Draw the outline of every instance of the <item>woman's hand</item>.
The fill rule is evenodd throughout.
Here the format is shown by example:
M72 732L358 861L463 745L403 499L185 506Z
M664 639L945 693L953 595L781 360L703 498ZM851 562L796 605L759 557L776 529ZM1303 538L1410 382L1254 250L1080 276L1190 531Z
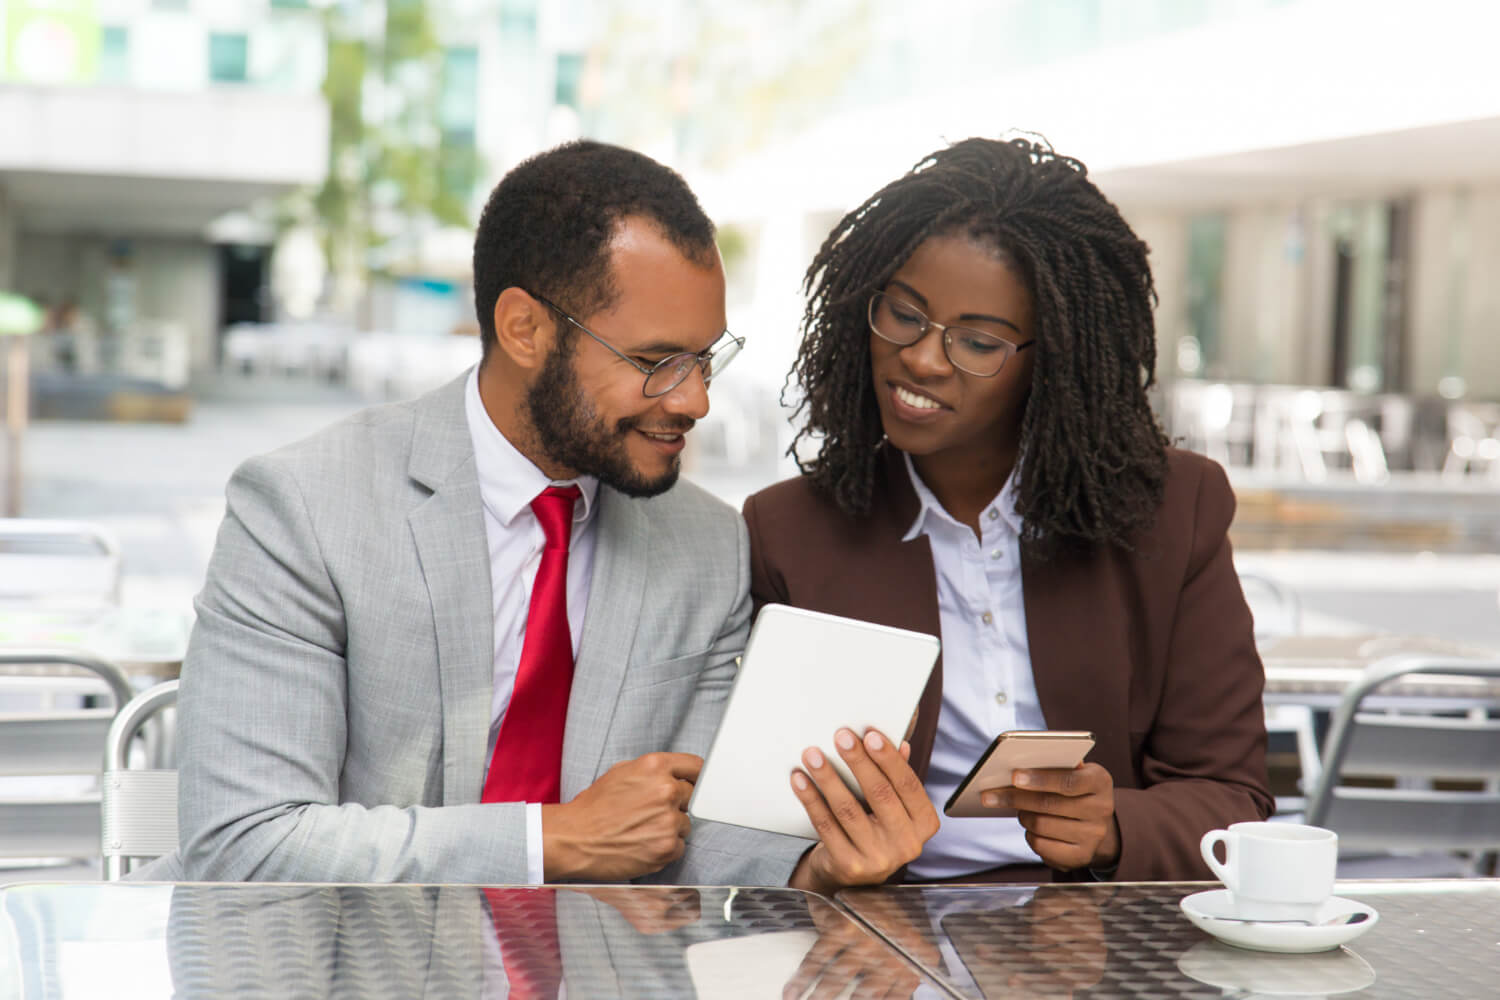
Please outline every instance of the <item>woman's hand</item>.
M875 729L869 730L862 741L848 728L837 731L834 745L858 781L868 809L852 794L835 769L815 747L803 753L805 769L792 772L791 784L819 836L819 843L802 857L788 885L826 894L846 886L881 883L920 854L924 843L938 830L940 820L922 783L908 763L909 744L898 748Z
M1118 863L1121 848L1119 829L1114 813L1112 778L1107 770L1097 763L1083 763L1072 769L1017 769L1013 775L1014 787L985 791L980 802L987 807L1016 809L1030 845L1047 865L1064 871L1085 867L1100 869L1111 868Z

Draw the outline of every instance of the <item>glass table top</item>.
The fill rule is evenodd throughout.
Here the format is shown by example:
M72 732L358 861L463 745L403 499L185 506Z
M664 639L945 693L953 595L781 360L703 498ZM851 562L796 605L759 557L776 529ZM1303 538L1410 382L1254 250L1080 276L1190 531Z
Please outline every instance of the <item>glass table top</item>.
M1142 883L1026 887L968 886L895 887L841 892L838 900L959 997L1218 998L1288 997L1415 998L1473 998L1500 994L1500 880L1340 882L1335 894L1373 906L1380 919L1369 931L1336 950L1310 954L1279 954L1251 951L1223 944L1195 927L1179 909L1179 900L1193 892L1222 888L1216 883Z
M204 997L503 998L512 975L547 987L526 995L556 996L560 982L566 997L737 998L844 994L851 983L872 997L910 997L923 982L923 996L944 996L898 952L824 898L788 889L667 888L634 886L498 889L463 886L361 886L113 883L37 883L0 888L0 999L37 997L192 998Z

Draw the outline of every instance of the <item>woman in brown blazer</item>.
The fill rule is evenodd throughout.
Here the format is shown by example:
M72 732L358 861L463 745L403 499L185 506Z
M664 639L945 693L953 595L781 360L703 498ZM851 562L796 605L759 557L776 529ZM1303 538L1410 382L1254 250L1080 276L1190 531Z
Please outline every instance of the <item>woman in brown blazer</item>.
M1075 770L1018 771L1018 784L991 797L1020 816L943 821L905 876L933 880L1083 878L1142 880L1209 878L1197 846L1205 830L1269 815L1261 667L1227 538L1235 501L1222 468L1200 456L1169 447L1147 400L1156 360L1148 250L1075 161L1032 142L970 139L934 153L847 215L829 235L808 271L803 345L793 371L802 390L801 475L754 495L744 505L752 546L752 586L757 603L778 602L940 635L945 647L911 732L910 764L939 807L998 731L1009 729L1089 730L1097 743ZM794 782L804 800L817 792Z

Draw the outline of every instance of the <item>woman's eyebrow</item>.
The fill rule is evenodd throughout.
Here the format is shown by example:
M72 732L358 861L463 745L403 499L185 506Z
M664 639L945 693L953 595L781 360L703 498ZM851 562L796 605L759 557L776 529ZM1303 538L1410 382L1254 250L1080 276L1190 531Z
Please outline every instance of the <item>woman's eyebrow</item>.
M965 313L958 317L959 321L987 321L1000 324L1021 332L1019 325L1008 319L987 314L973 313ZM893 279L887 284L900 288L917 301L912 304L929 307L927 299L914 288L898 279Z

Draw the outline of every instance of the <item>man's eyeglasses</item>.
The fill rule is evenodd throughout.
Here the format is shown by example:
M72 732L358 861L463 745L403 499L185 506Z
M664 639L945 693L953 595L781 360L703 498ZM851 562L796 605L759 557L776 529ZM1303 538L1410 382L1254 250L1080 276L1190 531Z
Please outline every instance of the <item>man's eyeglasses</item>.
M544 297L533 293L528 293L563 319L595 340L642 373L645 377L643 392L647 398L655 398L667 394L683 382L696 366L701 372L707 388L723 371L744 346L745 339L724 330L716 347L700 353L686 352L671 355L650 366L645 365L625 354L556 305Z
M955 368L975 376L990 377L997 375L1012 355L1034 343L1034 339L1018 344L990 332L963 325L946 326L930 319L920 309L889 293L881 292L872 296L868 306L868 320L870 328L876 335L893 344L907 346L918 343L933 327L941 331L944 354Z

